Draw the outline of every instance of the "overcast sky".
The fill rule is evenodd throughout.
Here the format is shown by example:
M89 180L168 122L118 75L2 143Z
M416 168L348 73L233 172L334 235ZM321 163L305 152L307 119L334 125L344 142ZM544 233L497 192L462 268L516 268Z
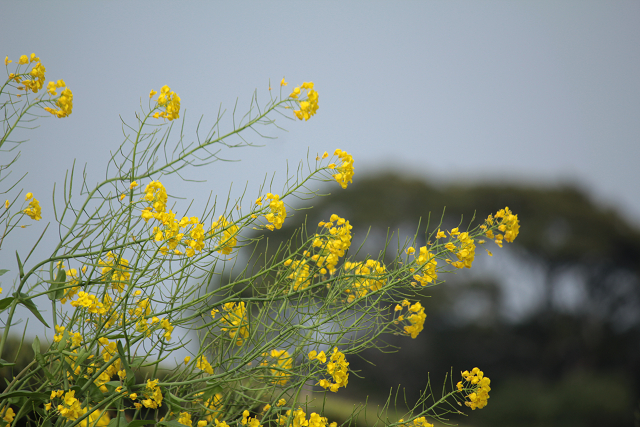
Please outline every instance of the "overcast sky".
M21 166L32 172L24 187L50 193L53 181L60 181L74 158L102 177L106 155L122 141L120 117L131 123L143 97L166 83L181 96L188 136L192 134L200 115L212 122L220 105L231 110L237 98L242 112L254 90L266 101L269 79L274 83L284 76L292 85L313 80L319 93L319 114L306 123L278 120L289 132L269 131L278 140L251 139L267 146L227 153L229 159L242 159L241 164L218 164L197 173L210 181L185 197L204 192L226 193L230 182L260 184L265 174L275 171L284 179L285 161L296 163L310 153L340 148L354 155L357 177L391 167L437 180L475 179L543 183L574 182L598 199L618 208L640 225L640 2L595 2L579 1L457 2L95 2L43 3L3 2L0 23L2 54L14 59L34 51L46 66L48 79L63 78L74 92L74 112L70 118L41 120L39 130L28 134L32 141L24 145Z
M30 172L22 187L41 195L46 213L54 181L61 182L74 159L87 166L91 183L103 177L107 154L122 142L121 119L131 123L150 90L168 85L181 96L186 135L192 136L199 117L205 114L205 123L213 122L220 106L232 110L236 99L243 113L255 89L260 99L267 100L269 79L275 87L283 76L294 86L312 80L319 94L319 113L306 123L278 120L289 132L267 131L278 140L262 140L251 134L252 142L266 145L222 154L241 163L218 163L191 176L209 180L206 184L168 189L191 200L211 191L225 198L230 184L256 192L265 175L277 172L277 182L284 181L286 162L294 164L310 155L340 148L354 155L356 171L354 179L389 168L445 182L468 180L554 184L569 182L578 185L601 202L616 207L628 218L640 226L640 1L582 1L310 2L3 2L0 8L0 54L14 60L35 51L47 70L47 80L64 78L74 94L74 112L69 118L40 120L38 129L21 135L32 139L22 147L22 157L15 170ZM230 114L223 126L230 127Z

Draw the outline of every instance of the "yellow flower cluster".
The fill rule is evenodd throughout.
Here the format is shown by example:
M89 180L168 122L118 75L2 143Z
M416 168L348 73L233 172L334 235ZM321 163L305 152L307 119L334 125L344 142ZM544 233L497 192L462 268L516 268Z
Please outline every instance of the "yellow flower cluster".
M271 212L265 215L265 218L270 224L266 226L269 230L280 229L282 226L287 216L286 209L284 202L280 200L280 196L276 194L269 193L263 198L266 200L270 200L269 205ZM262 198L258 198L255 203L260 206L262 205Z
M146 222L153 218L163 224L164 228L157 226L153 228L154 240L158 242L166 241L167 245L160 248L160 252L165 256L172 249L176 255L183 253L176 249L186 234L192 239L188 239L183 243L186 247L185 254L188 257L193 257L197 252L201 252L204 248L204 241L205 237L204 226L199 221L198 217L183 217L179 222L176 218L175 213L166 211L166 205L168 197L165 188L160 181L152 181L146 186L144 200L153 204L142 211L141 216ZM182 229L186 229L191 227L189 231L182 232Z
M326 363L326 355L323 350L319 353L318 354L316 350L312 350L314 351L309 352L308 356L310 360L316 360L316 359L323 363Z
M431 283L435 283L437 279L437 262L435 256L429 252L425 246L420 248L418 256L416 259L417 264L421 267L420 268L417 274L412 277L419 282L422 287L426 286ZM422 275L418 274L422 272Z
M2 416L3 421L7 422L7 423L6 427L11 427L11 423L14 419L15 415L15 413L12 408L7 406L5 411L3 415Z
M191 414L187 412L181 412L179 417L177 421L181 424L185 425L189 427L192 427L192 423Z
M198 358L196 362L196 367L201 370L211 375L213 375L214 372L212 367L205 356L203 355Z
M434 425L428 422L427 421L425 417L419 417L414 419L411 423L407 423L401 424L405 427L434 427ZM405 420L401 419L398 421L401 423Z
M327 373L332 376L333 383L327 379L323 379L318 382L318 385L333 392L337 392L340 387L346 387L348 383L348 375L349 377L348 368L349 364L346 360L345 355L335 347L329 361L327 364ZM310 360L320 360L323 364L326 357L323 351L319 354L312 350L309 354Z
M116 342L110 342L107 338L103 337L98 340L101 346L103 347L101 351L102 358L105 363L108 363L111 358L117 353L117 346ZM123 379L127 376L125 370L121 370L121 361L118 357L112 364L110 364L105 372L107 373L109 378L107 381L113 376L117 374Z
M160 325L163 330L164 330L163 337L167 342L171 340L171 334L174 328L171 324L168 319L165 318L161 320ZM154 318L154 320L156 319L158 318Z
M294 110L294 113L299 120L308 120L311 116L315 115L318 108L318 93L314 90L314 86L313 82L304 82L301 87L296 87L290 95L291 98L298 100L302 90L307 89L307 99L303 101L298 101L300 109L298 110Z
M78 332L74 332L69 329L68 333L71 340L73 346L76 347L81 346L83 339L82 335ZM54 342L60 342L66 329L64 326L55 325L54 328L56 332L54 336Z
M22 80L20 76L12 73L8 76L13 79L18 83L24 84L24 87L18 87L19 90L26 90L24 91L32 90L35 94L43 87L46 69L40 62L40 59L33 52L29 58L26 54L21 56L18 62L19 65L23 65L35 62L37 63L28 74L34 79L32 80ZM5 66L14 61L9 60L8 57L5 57Z
M63 80L59 80L56 82L50 81L47 85L47 90L50 95L56 96L57 94L56 89L64 87L59 98L55 101L58 109L54 109L49 107L44 107L44 110L59 118L67 117L72 113L73 105L73 94L66 84Z
M236 345L239 346L243 344L244 339L248 338L249 335L248 324L246 316L246 307L244 302L235 303L230 302L223 305L224 314L222 316L221 321L225 326L221 328L224 332L228 332L230 337L236 340ZM215 315L219 312L217 309L212 309L211 314L215 319Z
M41 208L38 200L34 198L32 193L30 192L26 194L25 201L32 199L29 204L28 208L24 209L23 213L30 217L32 219L38 221L42 218L41 215Z
M308 420L306 417L306 413L300 408L292 412L291 410L287 410L285 414L278 416L278 422L280 426L295 427L326 427L328 422L327 418L321 416L315 412L310 414ZM331 422L328 427L336 427L337 423L335 422ZM289 417L292 420L289 422Z
M512 213L507 206L499 211L494 216L489 215L485 221L485 223L479 227L483 230L486 230L485 234L488 238L493 239L498 246L502 247L504 239L508 242L513 242L519 233L519 221L517 216ZM498 223L498 230L504 234L500 234L495 235L491 229L487 230L487 229L497 223Z
M162 406L163 396L160 389L158 385L158 379L154 380L147 380L147 384L143 392L146 399L142 400L142 403L145 407L155 409Z
M254 418L249 417L250 414L248 410L244 410L242 416L241 424L250 427L260 427L261 425L258 419L254 417Z
M325 267L320 272L325 275L328 270L332 275L340 258L345 256L345 252L350 247L351 241L351 231L352 227L348 221L333 213L329 222L320 221L319 226L329 229L329 235L317 234L312 245L320 250L318 254L314 254L311 258L320 267Z
M143 333L146 333L147 337L150 333L149 326L150 319L147 319L146 316L149 316L151 312L151 308L149 298L146 298L137 300L135 307L128 311L130 321L131 320L137 320L136 327L136 331Z
M160 94L157 101L158 106L164 108L164 111L154 113L153 118L164 118L170 121L179 118L180 106L180 98L175 92L171 91L169 87L166 85L161 88ZM155 91L151 91L150 97L152 97Z
M130 279L130 274L128 270L129 260L122 258L118 258L113 252L109 251L106 255L106 262L100 259L98 263L102 267L101 272L103 276L111 281L111 288L119 292L123 292L125 283Z
M29 74L32 78L33 76L33 80L23 80L21 83L25 85L25 90L30 90L36 93L42 88L45 80L45 74L46 70L44 66L39 62L32 68Z
M502 247L502 239L512 243L519 233L519 222L517 216L510 211L508 207L506 207L495 214L494 218L500 219L498 230L505 234L497 234L495 241L498 246ZM494 223L490 214L486 221L492 225ZM494 237L487 234L490 239Z
M309 266L305 260L294 260L289 259L283 264L286 266L291 268L292 272L287 278L294 281L293 286L294 290L302 290L306 289L309 285L311 283L309 279L310 275L310 271Z
M90 313L99 314L105 314L106 310L103 304L98 299L96 296L82 291L78 293L78 299L71 302L71 305L76 308L80 306L86 308Z
M64 396L63 403L59 404L57 408L61 416L71 420L77 419L81 414L81 406L79 401L75 397L75 390L67 391ZM63 390L59 390L57 391L52 391L51 396L51 401L56 397L61 397L63 393Z
M458 240L458 246L453 242L448 242L445 246L445 248L454 253L458 259L458 261L452 262L449 260L446 261L457 268L471 268L475 255L475 245L474 240L470 237L468 232L460 233L457 227L450 231L450 235Z
M477 409L481 409L487 405L487 400L489 399L490 383L490 379L484 376L483 372L476 367L471 370L471 372L467 371L462 372L461 375L468 384L464 386L462 381L457 383L457 389L461 392L466 389L471 388L472 392L466 396L470 401L465 401L465 405L469 407L473 410Z
M368 277L358 277L352 280L353 286L345 290L349 295L347 301L351 302L357 298L365 297L369 291L375 291L380 289L386 283L386 268L378 261L369 259L365 262L345 262L344 267L345 272L352 272L358 276L370 276Z
M426 317L424 309L419 301L412 305L408 300L404 300L403 302L395 307L395 311L399 311L403 309L403 307L408 307L407 313L398 317L397 322L400 322L405 320L409 322L409 325L404 325L404 333L415 339L422 330Z
M144 199L148 202L152 202L152 206L141 214L145 221L153 217L159 220L158 215L166 211L166 205L168 198L165 187L163 185L160 181L152 181L146 186ZM155 211L155 214L152 212Z
M231 254L234 248L237 244L237 236L240 228L236 225L227 221L223 216L220 216L218 220L212 224L212 229L214 231L219 229L223 230L220 237L219 246L218 252L227 255Z
M331 176L340 184L343 189L347 188L348 183L352 183L352 178L354 174L353 159L351 155L346 152L339 149L335 149L334 155L337 155L343 163L339 166L333 163L327 166L330 169L336 169L337 173Z
M272 375L277 379L272 382L278 385L285 385L289 379L289 374L283 370L290 370L293 366L293 359L286 350L274 350L276 349L270 351L270 353L263 353L262 356L266 358L269 357L275 361L271 364L265 360L260 364L263 366L273 366L270 370Z
M63 305L69 300L75 296L80 288L80 281L78 276L78 272L74 267L65 271L66 277L70 280L64 286L73 286L66 289L64 294L60 301ZM61 269L64 269L64 266L61 266Z
M217 419L221 415L223 407L223 395L220 393L216 393L213 397L207 400L204 404L208 411L208 415L204 417L207 422L211 422L213 419ZM214 372L211 370L211 374Z

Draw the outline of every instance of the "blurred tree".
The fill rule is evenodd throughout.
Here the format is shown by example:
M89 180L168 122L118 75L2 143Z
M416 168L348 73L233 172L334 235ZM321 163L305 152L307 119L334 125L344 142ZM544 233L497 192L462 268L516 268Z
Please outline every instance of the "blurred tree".
M615 211L596 205L583 192L571 187L547 188L492 184L437 187L420 181L388 174L356 180L348 189L314 201L314 209L298 211L293 218L288 218L282 230L271 233L256 253L271 254L291 231L305 222L312 233L317 223L335 213L348 219L354 227L353 249L364 243L363 253L375 254L384 245L386 237L395 230L396 236L413 236L420 216L422 223L416 246L424 245L426 221L430 222L429 231L437 228L444 208L448 219L460 218L462 223L444 223L441 228L466 227L474 215L479 220L507 205L518 216L523 227L513 247L501 249L508 251L511 267L522 276L512 275L506 280L522 280L527 271L536 271L540 277L539 297L530 302L527 312L516 317L503 315L509 310L505 290L517 283L498 283L498 276L476 275L462 272L452 282L428 289L436 298L422 301L428 313L425 329L416 340L391 336L388 343L404 348L395 358L397 364L377 370L383 359L376 353L366 353L367 361L353 361L352 368L360 370L365 379L353 381L348 390L370 394L376 388L384 399L390 388L401 384L406 387L409 400L425 385L428 372L443 372L452 362L454 372L479 366L492 378L493 396L504 401L491 404L474 421L488 425L514 425L518 413L532 422L519 425L630 425L640 391L640 357L640 231L629 225ZM492 260L479 262L479 251L476 261L485 272L495 267ZM404 372L406 366L420 366L421 371ZM530 418L531 405L537 406L536 417Z

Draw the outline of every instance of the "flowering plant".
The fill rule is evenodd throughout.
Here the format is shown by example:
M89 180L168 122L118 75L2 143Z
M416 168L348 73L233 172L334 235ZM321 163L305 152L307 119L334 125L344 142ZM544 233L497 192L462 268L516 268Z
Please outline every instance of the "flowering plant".
M255 97L247 114L224 135L218 132L223 117L218 117L213 131L189 146L178 140L175 150L166 149L171 143L172 121L180 118L181 98L167 86L150 92L148 107L139 113L134 140L125 139L109 162L113 175L91 189L85 181L77 193L73 177L65 182L63 207L56 215L60 238L48 257L37 262L16 252L15 284L0 304L4 326L0 346L0 357L6 357L6 345L18 305L28 308L53 337L43 348L35 338L33 359L25 369L16 372L0 396L0 424L8 426L20 420L36 426L138 426L150 424L170 426L314 426L338 425L310 409L307 392L338 393L349 384L351 358L365 349L375 347L385 333L416 338L425 325L425 308L413 299L429 287L440 283L444 273L472 267L476 247L491 239L499 246L514 239L520 230L517 217L506 207L473 228L443 231L437 228L426 232L427 244L415 250L416 234L390 265L371 255L359 262L349 253L354 225L334 213L310 232L305 228L272 256L239 271L229 267L240 259L239 248L249 247L283 225L293 208L285 203L293 197L317 195L308 188L315 181L334 181L345 190L354 178L353 157L344 151L325 152L309 163L309 173L290 177L280 193L262 191L248 203L243 197L224 208L209 206L201 216L188 216L171 196L161 179L186 167L203 166L218 159L210 149L247 130L275 124L274 113L306 121L318 111L318 94L310 81L286 94L282 78L279 97L272 95L266 105L258 107ZM1 89L4 133L0 145L20 143L8 139L15 128L38 106L60 119L72 113L73 94L62 80L48 82L45 98L29 98L45 86L45 69L34 54L21 57ZM486 406L490 381L476 368L462 373L464 381L446 386L439 398L428 390L402 420L387 420L389 425L431 426L427 418L440 419L450 412L460 412L454 402L474 409ZM25 221L51 220L51 212L43 212L34 194L28 192L20 206L21 193L11 185L2 191L11 195L1 213L4 229L0 244ZM197 349L178 364L169 359L191 339L197 339ZM45 296L51 301L50 313L36 306L36 298ZM15 362L0 359L2 367L13 367ZM13 160L0 167L0 175L13 164ZM176 334L176 328L190 331L192 335Z

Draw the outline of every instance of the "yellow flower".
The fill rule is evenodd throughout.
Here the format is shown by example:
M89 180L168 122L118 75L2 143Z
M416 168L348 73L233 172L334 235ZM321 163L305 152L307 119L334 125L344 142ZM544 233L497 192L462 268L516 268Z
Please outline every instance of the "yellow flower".
M489 398L490 384L490 379L484 376L483 372L476 367L471 372L467 371L462 372L461 375L468 384L465 388L461 381L457 385L458 390L462 392L464 388L474 390L466 396L470 400L465 402L465 405L469 407L473 410L477 409L481 409L486 406Z
M354 279L353 286L345 291L350 294L348 298L348 302L352 302L356 298L360 298L366 296L369 291L376 291L382 287L386 281L385 275L386 271L384 265L375 260L370 259L365 262L345 262L344 267L345 272L352 270L354 275L361 276L370 276L373 278L363 278L359 277Z
M312 88L314 87L313 82L304 82L301 87L303 89L307 89L307 99L303 101L298 102L300 109L298 110L294 110L294 113L298 119L303 120L308 120L311 116L315 115L318 108L318 93ZM298 98L301 92L301 91L300 87L296 87L290 97L294 99Z
M275 359L275 363L271 364L275 369L270 369L273 376L277 378L274 382L275 384L284 385L288 382L289 379L287 373L282 370L290 370L293 365L293 359L286 350L271 350L270 354L264 353L263 356L265 357L269 356L273 359ZM265 362L264 364L269 364Z
M159 107L163 107L165 111L157 112L152 116L155 118L159 118L161 117L169 120L170 121L179 118L180 104L181 99L175 92L171 91L169 87L166 85L161 88L159 97L157 102ZM150 93L150 97L152 96Z
M418 258L415 260L420 267L420 269L416 275L414 275L414 279L418 281L422 286L426 286L431 283L434 283L437 279L437 262L435 257L427 250L426 246L420 247ZM422 275L418 274L422 273Z
M178 421L181 424L191 427L192 425L191 415L189 413L185 412L181 412Z
M281 81L280 86L287 86L288 84L285 80L284 76Z
M349 364L346 360L345 355L335 347L329 363L327 365L327 373L331 375L334 382L334 384L325 379L319 381L318 385L333 392L337 392L340 387L346 387L348 383L348 375L349 377L348 368Z
M41 208L37 199L34 198L29 204L29 207L25 209L24 210L23 212L32 219L38 221L42 218L41 215Z
M239 229L239 227L229 222L221 215L218 220L212 224L212 230L222 229L222 236L220 236L219 248L218 252L227 255L231 254L233 250L237 243L237 236Z
M205 356L201 356L197 361L196 366L199 369L211 375L213 375L214 372L212 367Z
M231 302L223 304L223 308L226 313L222 315L221 322L226 326L221 328L223 331L228 333L231 338L236 340L236 345L240 346L243 344L243 340L249 337L248 323L245 303L241 301L242 302L236 303Z
M280 398L276 404L277 407L281 407L285 405L286 404L286 400L282 398L281 399Z
M134 181L130 183L129 188L132 189L133 189L138 186L137 182L135 181Z
M30 199L33 197L33 193L29 192L25 195L25 201L31 200Z
M27 64L29 61L29 57L28 59L27 55L21 55L19 59L19 64L22 65Z
M5 412L3 418L3 420L9 423L11 423L13 420L15 416L15 414L12 408L10 407L8 407Z
M6 67L10 62L11 64L13 61L8 59L8 56L6 56L4 62Z
M59 118L63 118L68 116L72 113L73 105L73 94L67 86L62 92L59 98L55 102L58 108L57 110L49 107L44 107L44 110L55 116ZM59 80L58 83L64 83L63 81ZM56 85L58 87L62 87L57 84Z
M156 93L157 95L157 91L153 90L151 90L149 96L150 100Z
M8 209L10 205L10 204L9 200L6 200L5 203L5 209Z
M272 225L267 225L267 228L271 230L281 228L287 216L286 209L284 202L280 200L280 196L276 194L269 193L265 196L265 200L270 200L269 207L271 212L265 215L265 219Z
M336 155L344 162L339 166L331 165L327 166L331 169L337 168L338 173L334 174L333 177L341 186L344 189L346 189L348 184L352 182L352 178L354 174L353 161L353 157L346 152L339 149L335 149L334 155Z

